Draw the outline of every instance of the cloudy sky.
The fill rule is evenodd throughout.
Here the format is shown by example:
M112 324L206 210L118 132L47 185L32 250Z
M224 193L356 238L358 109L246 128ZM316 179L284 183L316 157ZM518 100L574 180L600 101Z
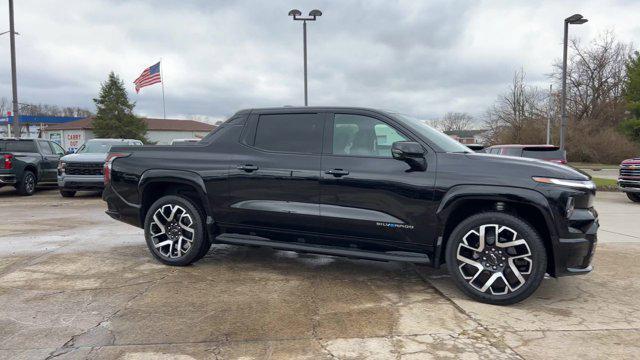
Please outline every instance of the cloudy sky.
M464 111L479 116L508 85L514 71L523 68L530 82L547 87L552 63L562 56L562 19L574 13L581 13L590 20L586 25L571 27L571 35L586 43L605 30L613 30L619 40L640 43L640 1L554 1L390 1L289 1L47 0L15 0L17 40L19 91L20 102L45 103L94 109L92 100L109 71L114 70L124 81L140 115L161 117L162 113L161 89L158 84L135 93L132 82L143 69L162 58L168 117L188 118L205 116L212 120L225 117L244 107L303 105L302 24L287 17L289 9L297 8L306 13L316 7L325 14L308 27L309 55L309 105L351 105L392 109L424 118L436 118L448 111ZM0 37L0 97L11 98L9 42L6 34ZM5 0L0 3L0 32L8 30L8 6Z

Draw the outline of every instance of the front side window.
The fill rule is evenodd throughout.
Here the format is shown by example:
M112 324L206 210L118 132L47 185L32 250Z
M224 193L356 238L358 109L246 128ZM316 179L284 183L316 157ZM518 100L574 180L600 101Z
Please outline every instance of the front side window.
M406 141L407 139L393 128L387 124L374 118L360 115L344 114L335 114L333 129L333 154L338 155L364 156L383 157L392 157L391 152L391 147L394 142L399 141Z
M319 154L322 148L323 126L323 116L319 114L269 114L259 116L255 137L254 146L263 150L281 152L296 153Z
M42 154L47 155L53 155L53 152L51 147L49 144L49 142L41 140L38 140L38 142L42 152Z
M65 155L65 152L63 148L56 143L54 142L50 142L51 147L52 146L54 153L61 156Z

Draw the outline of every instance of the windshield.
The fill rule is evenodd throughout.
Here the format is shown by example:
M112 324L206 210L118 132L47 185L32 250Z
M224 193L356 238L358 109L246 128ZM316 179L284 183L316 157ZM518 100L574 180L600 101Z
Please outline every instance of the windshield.
M421 120L405 115L396 113L392 113L392 115L400 119L410 128L418 133L423 137L429 140L446 152L455 152L472 153L473 151L449 136L427 125L425 121Z
M77 153L107 153L112 145L121 144L123 145L127 143L120 141L89 141L80 147Z

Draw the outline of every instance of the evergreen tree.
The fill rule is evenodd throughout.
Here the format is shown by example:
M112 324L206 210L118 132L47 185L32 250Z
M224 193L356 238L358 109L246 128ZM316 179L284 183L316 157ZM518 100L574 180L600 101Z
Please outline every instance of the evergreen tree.
M620 125L620 131L633 141L640 142L640 53L636 50L633 55L630 56L626 65L626 70L627 74L624 89L624 96L627 103L627 108L630 114L630 118L623 121Z
M633 55L629 57L629 59L626 65L627 76L624 92L625 98L628 104L628 109L631 114L631 118L640 119L640 52L635 51Z
M122 81L114 72L110 72L107 82L101 84L101 89L98 99L93 99L96 105L97 113L93 121L93 130L96 137L107 138L121 138L136 139L146 142L147 125L144 121L133 114L133 110L135 103L130 102Z

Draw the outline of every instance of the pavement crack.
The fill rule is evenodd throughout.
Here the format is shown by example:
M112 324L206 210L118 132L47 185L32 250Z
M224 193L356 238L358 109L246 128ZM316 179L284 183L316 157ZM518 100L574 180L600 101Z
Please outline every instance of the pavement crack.
M156 284L173 274L175 270L154 281L149 281L142 290L130 298L122 307L111 314L94 326L78 334L74 335L60 347L54 350L47 356L46 360L52 359L76 350L82 346L76 346L77 342L85 337L94 334L98 334L102 336L101 343L95 345L102 346L114 345L115 341L115 336L109 328L110 320L129 307L135 300L144 295ZM106 330L101 330L103 328Z
M472 314L468 312L440 290L424 275L419 271L415 265L413 265L413 269L422 280L430 285L434 290L438 294L443 298L447 300L451 305L461 313L466 316L472 321L477 324L477 328L482 329L486 334L490 334L494 339L499 339L499 337ZM508 349L516 355L521 359L525 358L520 354L513 348L507 344L503 341L501 341L501 345ZM487 338L488 342L493 346L496 341L491 339Z

